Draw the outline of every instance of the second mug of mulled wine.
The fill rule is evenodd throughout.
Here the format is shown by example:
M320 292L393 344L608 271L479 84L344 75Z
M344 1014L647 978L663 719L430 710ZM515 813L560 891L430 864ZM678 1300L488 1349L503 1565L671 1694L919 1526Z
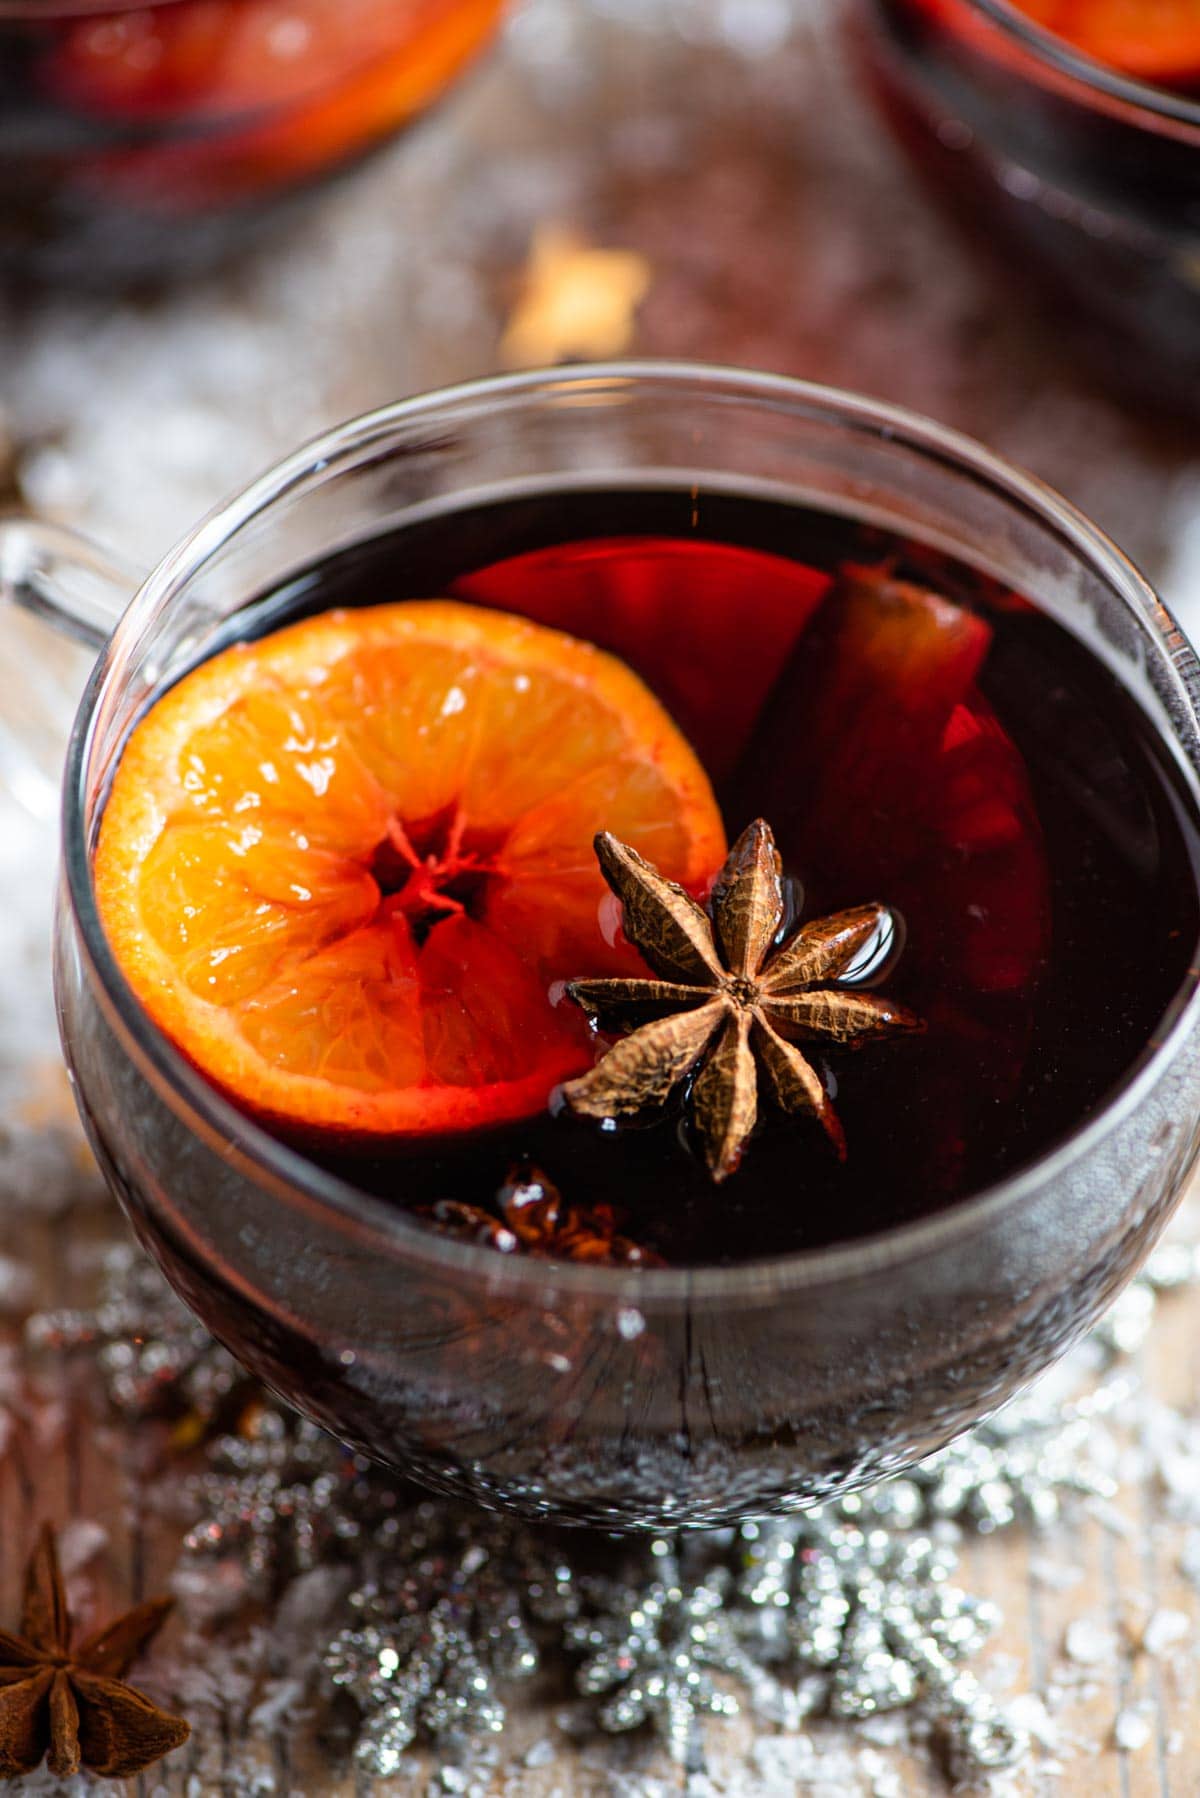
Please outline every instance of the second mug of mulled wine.
M1200 406L1200 14L1194 6L1111 4L1109 0L855 0L848 13L858 60L899 141L931 184L953 206L1013 285L1015 302L1028 307L1030 271L1045 278L1046 290L1074 319L1072 340L1091 353L1092 366L1122 389L1195 414Z
M68 754L56 975L64 1045L91 1140L140 1237L188 1303L250 1369L351 1444L432 1484L543 1515L616 1527L710 1524L812 1502L909 1463L981 1418L1084 1331L1140 1262L1174 1206L1197 1145L1200 1051L1196 660L1147 585L1096 529L1037 482L936 426L867 401L765 376L644 364L489 381L384 409L302 450L204 522L152 574L106 640ZM72 548L26 524L5 527L11 594L104 641L101 602L81 614Z
M313 186L361 158L429 110L489 40L500 18L501 0L0 0L0 276L91 285L189 274L253 240Z

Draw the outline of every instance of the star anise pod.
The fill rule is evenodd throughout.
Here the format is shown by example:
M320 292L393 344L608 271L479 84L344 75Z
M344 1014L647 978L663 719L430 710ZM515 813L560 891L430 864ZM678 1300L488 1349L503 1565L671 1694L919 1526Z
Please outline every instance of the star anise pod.
M455 1200L442 1200L429 1207L427 1215L441 1230L511 1253L523 1251L535 1258L567 1260L612 1266L659 1267L665 1265L659 1256L618 1232L616 1211L605 1202L588 1207L568 1204L552 1181L537 1167L514 1168L496 1196L500 1218L477 1206Z
M32 1772L45 1757L53 1774L69 1777L83 1767L107 1779L132 1776L182 1744L190 1734L189 1724L163 1710L122 1679L125 1672L160 1629L172 1607L172 1599L145 1602L72 1648L72 1620L68 1612L53 1530L45 1524L26 1569L20 1635L0 1630L0 1777L11 1778Z
M631 1118L662 1105L675 1087L692 1076L687 1106L713 1180L722 1181L736 1169L757 1118L760 1074L783 1112L814 1115L841 1156L845 1137L819 1075L795 1044L809 1040L844 1045L923 1028L912 1012L897 1003L838 982L888 928L892 916L883 905L870 904L806 923L776 947L785 911L780 859L769 826L760 819L744 830L713 883L709 912L607 831L596 836L595 847L604 877L622 904L624 931L656 978L569 981L567 991L603 1031L633 1030L586 1074L564 1085L565 1101L577 1114L600 1119Z

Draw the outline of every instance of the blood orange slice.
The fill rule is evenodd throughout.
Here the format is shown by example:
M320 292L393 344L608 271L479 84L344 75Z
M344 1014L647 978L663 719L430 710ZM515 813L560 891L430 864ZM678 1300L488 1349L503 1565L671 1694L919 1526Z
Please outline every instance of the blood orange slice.
M1017 1091L1027 1053L1034 991L1045 966L1050 924L1050 874L1033 793L1022 754L975 684L992 642L987 620L943 596L877 569L850 567L823 604L774 696L746 768L745 783L774 825L786 862L804 873L816 912L831 911L876 892L900 912L908 929L905 951L888 988L927 1021L929 1034L898 1077L915 1079L911 1114L924 1120L923 1166L930 1190L951 1189L963 1178L963 1158L989 1107ZM812 775L805 784L777 777L789 751Z
M721 820L705 772L655 696L617 659L556 630L458 602L431 600L324 614L216 655L164 695L134 730L119 764L96 847L95 882L103 924L126 977L151 1017L199 1068L252 1112L288 1131L370 1141L475 1127L537 1112L556 1083L592 1060L573 1008L551 1003L552 984L575 973L640 967L621 939L601 930L606 890L591 847L595 831L608 827L683 884L697 889L725 854Z
M1022 757L974 683L991 643L991 628L982 617L931 591L874 569L850 567L819 613L797 656L794 677L778 687L749 771L790 855L829 884L821 905L844 903L846 893L883 891L909 922L906 973L974 1000L1028 993L1042 968L1047 939L1048 877L1040 828ZM781 739L796 743L813 778L801 791L775 792L770 769L781 764ZM925 1012L935 1000L922 992Z
M570 542L510 558L460 579L453 590L460 597L505 609L533 604L535 613L619 655L635 658L720 783L736 767L765 698L829 585L829 575L779 555L712 541L647 536Z

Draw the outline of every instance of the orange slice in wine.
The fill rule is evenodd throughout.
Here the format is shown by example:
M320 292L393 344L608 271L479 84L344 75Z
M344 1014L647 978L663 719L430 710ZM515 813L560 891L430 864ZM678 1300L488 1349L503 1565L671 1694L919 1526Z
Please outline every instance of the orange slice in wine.
M1193 84L1200 76L1200 0L1061 0L1050 27L1098 62L1150 82L1167 86Z
M477 53L498 24L503 0L172 0L171 5L145 6L69 23L48 60L46 80L55 98L110 127L137 126L141 134L105 150L103 136L91 165L96 180L128 197L166 210L229 202L268 186L301 180L337 160L358 153L426 110Z
M372 90L372 75L384 70L396 88L406 67L414 89L444 75L486 36L500 12L501 0L172 0L172 4L140 7L64 24L55 64L58 92L77 106L108 117L188 123L197 117L231 125L243 118L269 119L285 108L318 100L345 84Z
M288 1133L365 1143L476 1127L537 1113L558 1081L592 1062L574 1007L554 1003L554 984L580 972L641 971L639 961L613 928L591 839L607 827L682 884L698 890L725 853L724 831L705 771L657 699L621 661L579 640L527 620L453 601L429 600L324 614L220 653L170 688L135 728L120 760L100 830L94 872L102 922L125 976L149 1015L201 1071L255 1114Z
M1190 91L1200 82L1200 0L1011 0L1015 11L1099 64L1153 85ZM924 9L963 38L991 51L1000 59L1029 69L1030 55L966 0L924 0Z

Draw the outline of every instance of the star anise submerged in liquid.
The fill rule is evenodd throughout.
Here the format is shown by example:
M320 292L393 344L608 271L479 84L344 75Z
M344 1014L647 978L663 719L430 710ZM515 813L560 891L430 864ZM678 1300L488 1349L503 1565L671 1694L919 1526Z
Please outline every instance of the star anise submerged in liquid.
M656 978L573 980L566 990L603 1032L631 1031L586 1074L564 1085L565 1101L576 1114L603 1120L631 1118L660 1107L677 1086L692 1077L686 1104L711 1176L718 1183L735 1171L757 1119L760 1077L784 1113L813 1115L840 1155L846 1154L843 1132L820 1077L796 1044L807 1041L847 1045L924 1028L907 1007L838 982L892 924L889 909L874 903L806 923L776 947L785 912L780 858L769 825L758 819L737 840L713 885L708 911L607 831L597 836L594 845L605 879L622 904L624 931Z
M439 1200L427 1210L430 1220L443 1231L510 1253L523 1252L536 1258L567 1260L594 1265L664 1267L661 1257L618 1232L616 1210L606 1203L586 1206L567 1204L556 1186L538 1167L514 1168L496 1196L499 1217L475 1205L455 1200Z
M68 1777L83 1767L107 1779L130 1777L182 1744L190 1734L189 1724L161 1709L122 1678L125 1672L160 1629L173 1606L170 1598L145 1602L72 1648L72 1621L68 1611L53 1530L44 1525L26 1569L20 1635L0 1630L0 1777L13 1778L32 1772L45 1757L52 1773Z

